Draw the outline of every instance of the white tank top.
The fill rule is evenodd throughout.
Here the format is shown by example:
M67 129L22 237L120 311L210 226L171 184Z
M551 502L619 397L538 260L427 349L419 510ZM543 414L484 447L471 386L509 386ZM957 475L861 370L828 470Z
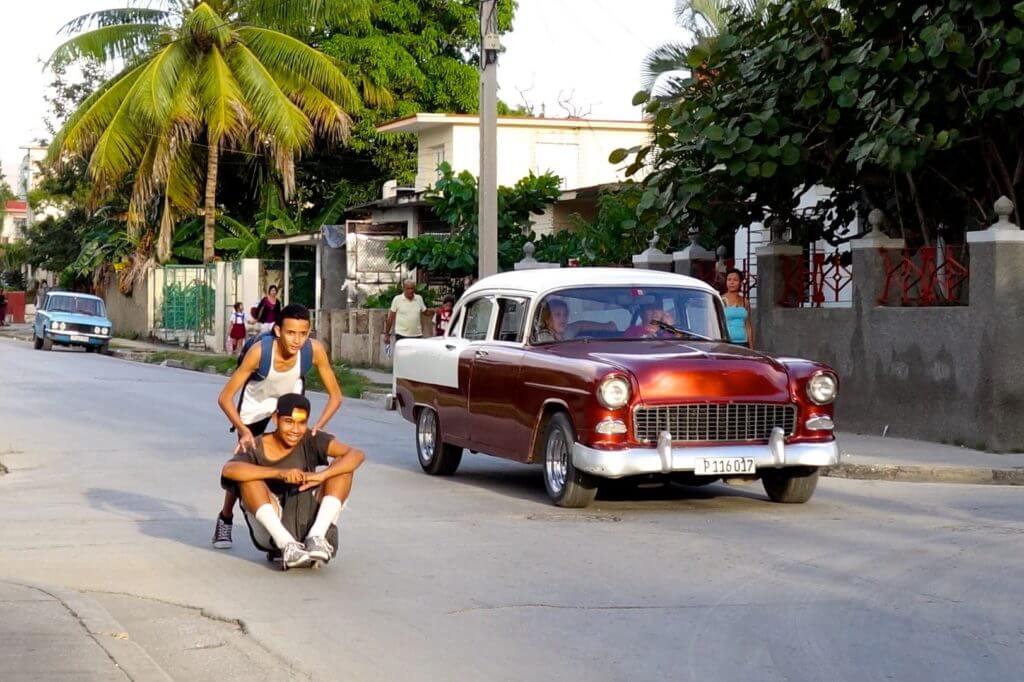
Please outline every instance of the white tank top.
M262 420L272 415L275 411L278 398L283 395L290 393L301 393L302 389L300 354L296 354L292 367L283 372L276 371L272 356L269 374L263 381L252 381L247 384L243 392L242 404L239 412L242 422L248 425ZM277 341L272 346L272 353L275 357L277 353Z

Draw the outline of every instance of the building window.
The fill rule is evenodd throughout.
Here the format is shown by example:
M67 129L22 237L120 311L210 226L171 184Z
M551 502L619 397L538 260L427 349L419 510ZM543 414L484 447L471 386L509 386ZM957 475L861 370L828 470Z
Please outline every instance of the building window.
M445 149L444 145L438 145L430 148L433 161L433 166L435 173L435 180L439 180L441 176L439 169L440 165L446 161L445 153Z

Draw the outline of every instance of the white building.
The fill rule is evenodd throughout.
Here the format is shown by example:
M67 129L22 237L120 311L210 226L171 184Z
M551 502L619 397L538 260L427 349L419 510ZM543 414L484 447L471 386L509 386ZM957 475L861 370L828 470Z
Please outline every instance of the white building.
M46 158L48 147L36 144L21 147L25 152L19 167L19 177L16 192L21 199L26 199L29 192L37 187L42 176L40 165Z
M28 216L29 208L25 200L8 200L5 204L0 223L0 244L6 244L17 240L24 236L24 230L28 223Z
M550 171L563 178L563 189L569 190L625 180L623 168L608 163L609 154L617 148L628 148L649 143L651 135L649 123L642 121L624 121L519 117L498 117L497 125L498 184L511 186L531 171L539 174ZM479 118L474 115L420 113L378 126L380 133L411 133L417 135L418 160L415 190L422 191L437 181L439 163L447 161L456 172L468 171L475 176L479 176Z

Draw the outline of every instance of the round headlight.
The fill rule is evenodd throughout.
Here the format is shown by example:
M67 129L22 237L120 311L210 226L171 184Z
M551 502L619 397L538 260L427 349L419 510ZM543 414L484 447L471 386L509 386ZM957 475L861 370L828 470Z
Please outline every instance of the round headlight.
M58 330L59 328L59 323L56 321L52 321L49 327L53 330Z
M98 327L94 327L94 333L97 334L97 335L102 333L102 329L101 328L97 326Z
M837 393L837 381L835 376L826 372L821 372L811 377L807 384L806 391L809 398L812 402L818 405L825 405L833 402Z
M604 407L611 409L618 409L624 406L628 403L630 395L630 384L626 378L619 376L613 376L604 380L600 385L597 394L599 400Z
M104 327L101 332L102 334L107 335L110 333L110 329L106 327Z
M64 322L60 322L59 326L60 330L62 330L63 331L67 329L67 324Z

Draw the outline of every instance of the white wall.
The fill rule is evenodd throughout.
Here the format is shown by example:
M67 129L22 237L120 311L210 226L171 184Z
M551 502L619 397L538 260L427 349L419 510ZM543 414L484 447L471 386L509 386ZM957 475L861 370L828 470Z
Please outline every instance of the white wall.
M421 131L418 135L417 175L415 181L415 189L423 190L434 184L437 178L438 154L439 149L443 154L443 160L452 163L452 129L449 125ZM456 172L462 168L456 167Z
M616 166L608 162L609 153L618 148L627 148L648 143L650 136L646 130L624 130L592 128L582 121L579 128L518 126L498 126L498 185L512 185L531 171L539 173L550 171L564 178L566 190L625 180L624 165ZM428 130L420 134L417 188L423 189L429 182L422 184L423 179L436 177L432 168L434 155L426 150L443 142L451 145L451 154L446 156L456 172L467 170L475 176L479 174L479 130L476 124L454 124ZM443 135L440 131L450 131L450 136Z

